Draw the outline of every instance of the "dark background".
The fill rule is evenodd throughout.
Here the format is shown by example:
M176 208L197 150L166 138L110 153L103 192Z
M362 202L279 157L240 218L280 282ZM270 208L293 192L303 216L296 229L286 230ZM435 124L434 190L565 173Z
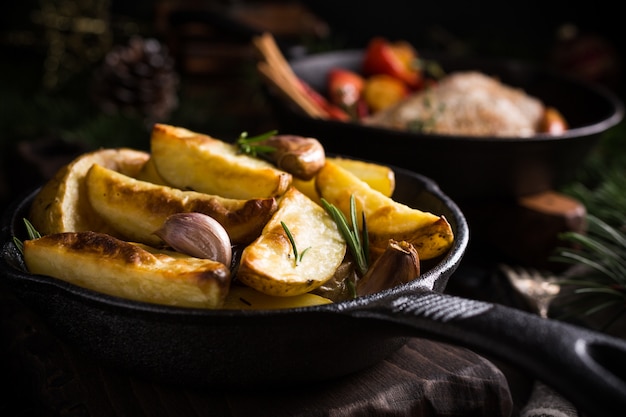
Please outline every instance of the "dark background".
M532 61L609 87L624 97L623 67L624 45L623 29L614 6L605 0L564 5L557 2L514 2L491 1L415 2L406 0L367 1L287 0L263 1L71 0L25 1L6 4L0 16L0 47L4 50L0 65L0 152L0 203L5 204L21 192L40 183L72 156L87 149L118 146L147 147L150 123L154 120L180 125L226 139L234 139L240 132L260 133L277 127L271 109L262 92L254 69L255 57L250 43L251 35L266 30L273 33L287 56L344 48L363 48L372 36L384 36L392 40L408 40L419 50L437 51L458 56L477 56ZM103 111L103 98L94 98L95 72L104 65L104 56L114 48L126 46L131 36L158 39L174 60L174 68L170 76L178 79L175 103L166 114L154 115L155 110L163 107L163 96L172 95L156 82L148 84L148 89L162 100L154 103L133 102L135 112ZM115 86L111 80L99 84L104 91L113 91ZM102 31L94 34L94 26Z

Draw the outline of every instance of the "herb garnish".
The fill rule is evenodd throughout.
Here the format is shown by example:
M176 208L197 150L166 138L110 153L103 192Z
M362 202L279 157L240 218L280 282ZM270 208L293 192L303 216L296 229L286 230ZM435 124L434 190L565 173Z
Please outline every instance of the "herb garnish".
M350 212L351 224L350 226L343 212L323 198L321 200L322 204L332 217L337 225L347 244L349 249L357 264L358 271L361 276L365 275L369 267L369 242L366 221L364 212L362 212L362 220L363 228L360 236L357 220L355 200L353 195L351 195L350 202Z
M23 218L28 235L30 240L38 238L42 237L41 236L41 235L36 229L30 222L30 221L25 218ZM15 236L13 236L13 241L16 246L22 255L23 255L23 243L20 239Z
M263 134L249 138L247 132L242 132L236 142L239 152L255 157L260 153L271 153L276 151L275 147L264 145L259 145L258 142L264 141L273 136L277 134L277 130L273 130Z
M417 118L413 119L408 122L407 127L409 131L419 133L424 132L433 128L440 117L444 113L445 109L445 103L441 102L435 109L431 98L426 94L422 102L425 109L430 111L430 115L424 118Z
M286 224L282 221L281 220L281 224L286 233L289 240L291 244L294 254L295 262L295 266L298 266L307 250L311 248L310 247L306 248L302 253L298 254L298 252L296 244L294 239L289 229Z

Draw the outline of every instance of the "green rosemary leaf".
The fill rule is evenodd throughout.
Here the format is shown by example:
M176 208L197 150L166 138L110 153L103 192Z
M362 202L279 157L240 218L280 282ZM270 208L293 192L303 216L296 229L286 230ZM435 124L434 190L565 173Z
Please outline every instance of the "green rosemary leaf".
M264 141L278 133L278 130L272 130L260 135L248 138L248 132L242 132L236 142L237 147L240 153L246 154L255 157L262 153L272 153L277 149L271 146L259 145L256 143Z
M25 225L29 239L34 239L39 238L42 236L41 235L27 218L23 218L23 221ZM23 255L23 250L24 246L22 241L18 238L15 236L13 236L13 241L15 245L22 255Z
M298 266L302 259L302 258L306 252L310 249L310 247L306 248L302 253L298 254L297 246L296 245L295 240L288 227L283 221L281 221L281 225L285 231L292 247L292 249L294 253L294 258L295 266Z
M305 253L310 249L312 248L310 247L306 247L308 248L304 249L300 255L300 261L301 261Z
M362 251L364 255L365 259L365 264L368 265L370 264L370 258L368 230L366 221L365 214L366 213L362 212L362 226L363 224L362 233Z
M14 235L13 240L13 241L15 245L21 254L23 255L23 250L24 246L22 241L16 237Z
M354 197L354 195L350 195L350 216L352 227L352 232L358 248L362 247L362 244L357 221L356 208Z
M324 207L331 216L337 225L340 232L346 241L349 250L357 265L358 273L363 277L369 268L369 243L367 235L367 228L364 214L363 217L363 227L364 233L360 237L358 225L356 221L355 199L351 195L350 205L351 221L352 229L349 225L348 221L343 213L335 206L331 204L326 200L322 198L321 201Z
M41 235L27 218L23 218L23 221L27 230L28 236L29 234L29 239L34 239L39 238L42 236Z

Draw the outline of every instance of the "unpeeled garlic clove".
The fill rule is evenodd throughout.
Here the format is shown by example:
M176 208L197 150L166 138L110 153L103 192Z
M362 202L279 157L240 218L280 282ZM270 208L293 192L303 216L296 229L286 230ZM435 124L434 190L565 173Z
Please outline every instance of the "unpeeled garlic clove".
M177 251L199 258L212 259L230 267L232 258L232 248L230 238L224 227L216 220L210 216L201 213L194 212L190 213L179 213L171 215L166 219L161 228L154 232L155 234Z
M273 147L275 151L262 155L267 159L274 163L277 167L290 173L299 179L308 180L312 179L315 175L325 164L325 153L324 148L320 142L315 138L305 137L294 135L275 135L258 144Z
M420 276L420 263L417 251L411 243L404 241L397 241L390 239L385 251L381 255L370 267L365 275L356 283L356 291L358 296L368 295L406 283Z
M335 302L339 302L348 300L354 298L354 290L357 279L354 262L347 257L337 269L331 279L316 289L311 291L311 293L327 298Z

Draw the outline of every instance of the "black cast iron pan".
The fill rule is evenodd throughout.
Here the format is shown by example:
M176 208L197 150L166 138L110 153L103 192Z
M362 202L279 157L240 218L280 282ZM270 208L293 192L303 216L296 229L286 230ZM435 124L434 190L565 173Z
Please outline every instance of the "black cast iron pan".
M391 164L419 172L433 179L457 202L510 199L551 190L556 190L575 178L575 174L597 144L602 133L619 123L624 117L624 105L614 93L605 88L567 76L546 68L520 61L457 57L423 52L421 57L438 62L446 73L469 70L477 71L496 77L506 84L521 89L560 111L568 122L570 129L561 135L538 134L531 137L480 137L419 133L365 126L361 124L311 118L298 111L270 89L266 89L281 130L316 138L321 141L327 151ZM360 72L364 50L339 50L292 58L289 62L297 76L323 95L327 90L327 73L334 67L344 68Z
M14 235L24 239L22 219L26 214L34 193L18 201L6 211L2 226L2 255L0 259L3 283L44 318L60 337L111 366L118 366L143 376L169 383L226 388L236 388L319 382L351 373L377 363L401 347L408 337L425 337L457 344L507 361L552 386L590 416L619 415L626 405L626 342L603 334L555 321L542 319L512 308L443 294L448 280L460 263L469 242L468 226L459 208L429 178L396 168L397 188L394 198L407 204L445 215L456 233L456 244L446 256L430 265L424 265L423 279L369 296L341 303L295 309L264 311L218 311L169 307L135 302L97 293L48 277L28 274L22 269L20 256L12 241Z

